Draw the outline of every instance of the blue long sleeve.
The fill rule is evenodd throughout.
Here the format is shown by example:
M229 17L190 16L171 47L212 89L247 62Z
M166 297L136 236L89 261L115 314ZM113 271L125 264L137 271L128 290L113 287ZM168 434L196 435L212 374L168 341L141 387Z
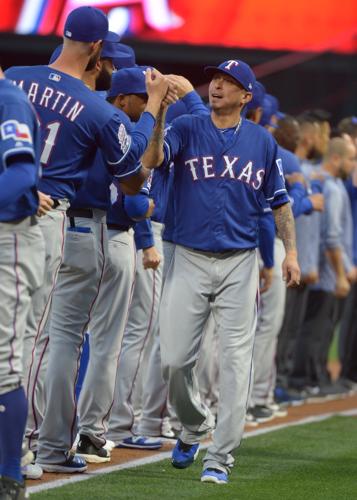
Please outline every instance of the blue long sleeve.
M265 268L272 268L274 265L274 252L275 226L274 217L271 211L263 213L259 218L258 224L259 242L259 249Z
M146 212L148 211L149 205L149 198L147 193L140 192L139 194L128 196L128 195L124 197L124 208L128 216L134 220L139 220L145 217Z
M140 221L135 225L134 230L134 237L137 250L145 249L154 246L154 238L151 225L151 219L145 219Z
M289 196L291 200L292 210L295 219L302 214L309 215L313 210L313 206L311 200L308 198L305 186L298 182L299 183L294 183L288 191Z
M17 162L10 165L0 176L0 210L12 203L32 187L35 189L37 178L36 170L33 164L23 162Z
M182 99L182 100L186 106L187 110L188 113L196 115L201 114L209 114L209 112L198 93L194 90L186 94Z

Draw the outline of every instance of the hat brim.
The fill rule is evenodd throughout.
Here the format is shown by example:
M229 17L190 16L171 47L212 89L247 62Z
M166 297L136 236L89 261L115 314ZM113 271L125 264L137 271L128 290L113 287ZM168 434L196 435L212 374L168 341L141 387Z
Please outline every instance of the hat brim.
M210 78L211 78L217 73L223 73L228 75L241 85L246 91L251 92L252 92L252 90L245 87L245 85L237 78L232 75L230 71L222 69L218 67L214 66L206 66L204 69L204 73Z
M102 39L108 42L115 43L119 43L121 39L121 37L116 33L112 31L108 31L108 32L104 39Z

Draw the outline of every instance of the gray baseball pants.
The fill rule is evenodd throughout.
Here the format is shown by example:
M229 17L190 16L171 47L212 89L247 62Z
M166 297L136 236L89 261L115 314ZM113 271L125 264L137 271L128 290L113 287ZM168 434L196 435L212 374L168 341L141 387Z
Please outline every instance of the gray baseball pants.
M98 446L102 446L105 442L105 434L107 430L107 424L113 403L118 362L125 326L128 318L129 308L133 293L136 264L136 251L132 230L126 231L108 230L108 240L109 249L99 293L93 312L89 327L90 356L87 370L78 404L79 422L79 432L89 437Z
M44 280L42 286L34 293L24 340L24 347L23 360L25 384L29 404L28 409L27 429L25 435L28 440L29 449L35 449L39 426L42 421L46 399L44 388L44 382L48 359L48 345L49 341L48 332L50 314L53 294L59 270L63 258L66 230L66 210L69 204L67 200L62 200L57 208L51 210L44 216L37 219L45 241L45 253Z
M285 306L286 286L282 278L282 263L285 257L285 251L283 243L281 239L275 237L274 248L274 263L273 280L270 288L260 296L260 306L258 310L258 320L254 344L254 355L253 359L254 371L254 380L251 399L252 405L264 405L272 403L276 379L276 369L275 358L277 346L277 339L283 322Z
M160 311L161 350L164 378L168 381L170 402L183 426L182 441L188 444L196 443L213 428L214 419L209 410L201 401L197 379L194 370L199 354L204 327L211 309L218 327L219 343L219 368L220 376L218 414L217 426L213 434L213 444L209 447L204 459L204 468L213 467L228 473L234 462L232 452L239 446L243 433L251 383L253 347L257 316L257 305L259 272L256 250L236 251L217 253L201 252L177 245L165 282Z
M154 337L151 351L149 356L146 374L144 374L145 384L143 384L142 401L142 411L140 419L134 431L136 435L147 436L160 436L162 433L163 418L168 414L167 403L168 390L167 385L162 376L160 342L160 332L158 327L154 333ZM172 242L163 241L163 254L162 285L164 285L168 269L174 254L175 246Z
M105 212L98 210L93 210L93 219L75 217L75 228L70 229L70 220L68 223L64 257L53 297L49 336L50 344L48 366L45 381L45 387L47 403L45 412L39 435L37 459L39 463L60 463L66 460L67 451L71 449L76 431L76 411L75 390L83 341L99 291L99 287L103 277L105 256L107 252L107 232L105 220Z
M134 291L129 313L128 321L125 330L118 365L115 388L114 401L110 417L107 438L118 444L121 440L133 436L133 428L135 417L133 406L133 394L145 347L149 339L158 326L158 314L162 281L162 262L156 271L151 269L145 270L142 264L142 251L138 251ZM152 222L155 246L158 251L162 256L162 224Z
M42 284L43 280L45 259L45 245L42 233L34 217L29 217L18 223L0 223L0 394L8 392L23 384L23 345L29 312L31 308L33 296Z

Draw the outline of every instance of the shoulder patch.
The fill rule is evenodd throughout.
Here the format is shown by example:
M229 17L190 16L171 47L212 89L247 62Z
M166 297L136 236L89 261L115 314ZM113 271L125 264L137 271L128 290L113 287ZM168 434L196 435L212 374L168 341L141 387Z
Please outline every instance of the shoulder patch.
M16 120L7 120L0 125L1 136L3 140L12 139L19 142L26 142L32 144L32 139L29 127L26 123L21 123Z
M124 155L128 150L129 150L131 142L131 138L128 134L124 125L125 124L121 124L119 127L118 132L118 138L121 149Z

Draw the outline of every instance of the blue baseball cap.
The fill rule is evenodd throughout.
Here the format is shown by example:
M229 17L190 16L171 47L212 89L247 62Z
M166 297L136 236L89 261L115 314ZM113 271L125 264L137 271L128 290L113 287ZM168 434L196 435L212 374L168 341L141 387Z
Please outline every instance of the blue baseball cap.
M263 84L262 84L258 81L256 81L253 87L253 97L251 101L245 107L247 111L249 110L253 110L263 106L263 103L266 92L266 90Z
M120 94L126 95L131 94L147 94L147 91L145 81L145 73L148 68L147 66L135 66L137 67L119 69L119 70L112 74L112 82L110 90L108 92L108 97L112 98Z
M264 126L268 125L273 127L277 127L276 126L272 121L272 117L277 115L279 107L279 103L277 99L273 95L269 94L265 94L263 102L263 112L262 117L260 123L260 125Z
M66 20L64 28L64 37L75 41L88 42L95 42L99 40L105 40L108 33L108 20L106 15L99 9L87 6L83 6L77 8L70 12Z
M121 43L117 45L122 55L118 57L117 58L117 64L115 64L117 68L126 68L135 67L136 65L135 51L129 46L122 43Z
M229 60L222 63L218 66L208 66L203 69L208 77L213 77L216 72L222 72L229 75L242 85L245 90L252 93L256 79L254 73L249 65L239 60Z

